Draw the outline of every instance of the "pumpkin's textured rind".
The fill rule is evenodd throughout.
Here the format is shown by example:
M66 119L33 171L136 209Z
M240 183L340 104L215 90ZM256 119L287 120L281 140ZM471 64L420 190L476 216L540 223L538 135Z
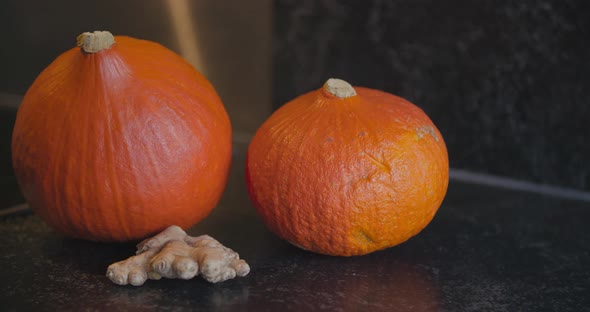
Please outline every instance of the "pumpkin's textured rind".
M447 150L441 134L424 112L412 103L391 94L366 88L356 87L357 96L342 98L335 97L323 88L298 97L280 108L257 131L248 149L246 177L250 196L259 214L267 226L280 237L302 248L322 254L348 256L365 254L399 244L420 232L431 221L442 202L447 191L449 170Z
M127 241L140 239L175 224L186 229L206 217L217 203L225 186L231 159L231 128L228 116L213 86L189 64L173 52L156 43L117 35L116 43L108 49L95 53L85 53L76 47L62 54L39 75L27 92L17 114L12 145L14 169L24 196L33 209L51 226L68 236L98 241Z

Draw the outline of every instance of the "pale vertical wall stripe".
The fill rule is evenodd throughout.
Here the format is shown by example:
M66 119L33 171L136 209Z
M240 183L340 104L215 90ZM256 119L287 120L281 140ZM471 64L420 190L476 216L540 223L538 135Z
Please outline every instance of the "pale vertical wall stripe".
M195 30L192 19L189 0L167 0L166 3L173 25L174 31L180 52L181 55L199 71L206 76L206 69L204 65L198 44L197 33Z

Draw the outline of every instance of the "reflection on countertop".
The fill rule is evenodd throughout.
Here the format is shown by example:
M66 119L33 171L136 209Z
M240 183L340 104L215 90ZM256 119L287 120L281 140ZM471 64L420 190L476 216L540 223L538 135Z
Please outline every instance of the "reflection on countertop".
M220 203L208 218L187 231L191 235L209 234L236 251L249 263L252 269L248 276L213 285L206 283L202 279L149 281L140 288L115 286L104 276L107 265L128 257L134 249L133 244L104 244L68 239L52 231L36 215L29 214L0 218L0 241L4 255L0 260L0 281L11 281L0 284L0 300L6 310L45 307L49 310L84 309L150 310L171 309L283 311L317 310L342 311L360 310L375 311L468 311L518 310L583 311L590 303L590 297L586 296L590 275L585 264L590 263L590 235L586 222L590 215L587 202L561 199L542 195L451 181L446 199L431 224L421 234L398 246L361 257L330 257L303 251L281 240L267 230L251 205L246 191L243 168L245 145L236 143L236 151L228 185Z

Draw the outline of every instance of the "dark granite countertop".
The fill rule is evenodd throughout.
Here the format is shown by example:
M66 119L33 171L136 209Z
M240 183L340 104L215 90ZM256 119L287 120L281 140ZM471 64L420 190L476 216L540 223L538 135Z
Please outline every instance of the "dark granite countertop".
M243 177L243 155L236 154L229 184L218 208L204 221L189 230L192 235L207 233L234 249L252 266L249 276L211 285L199 278L187 281L175 280L148 281L143 287L113 285L105 276L106 267L111 263L129 257L135 250L133 244L104 244L68 239L55 233L30 212L1 218L0 223L0 243L3 249L0 261L0 305L3 310L85 311L89 310L130 311L205 310L275 311L279 310L386 311L581 311L590 309L589 287L590 283L590 229L585 225L590 217L590 206L587 202L564 200L546 196L451 181L447 197L433 221L422 233L399 246L365 256L346 258L317 255L296 248L276 238L264 227L248 200Z

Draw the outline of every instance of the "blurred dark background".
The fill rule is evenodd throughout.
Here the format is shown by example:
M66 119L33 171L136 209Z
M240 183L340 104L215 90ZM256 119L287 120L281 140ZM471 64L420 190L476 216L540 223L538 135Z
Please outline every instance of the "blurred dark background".
M16 109L23 94L41 70L62 52L73 47L78 34L85 31L100 30L157 41L180 54L207 76L216 87L230 114L236 142L246 142L273 110L299 94L318 88L330 77L342 78L353 84L384 90L404 97L424 109L441 131L447 144L452 167L476 172L585 191L590 190L590 151L587 124L590 120L590 2L585 0L509 1L505 0L451 1L417 0L265 0L261 1L169 0L94 1L86 2L60 0L50 2L5 0L0 3L0 24L4 32L0 53L0 209L22 201L11 170L10 140Z
M303 92L317 88L329 77L343 78L353 84L380 89L402 96L424 109L441 131L448 146L451 167L578 189L590 190L590 131L587 126L590 120L590 1L582 0L477 0L438 1L434 0L356 1L334 0L279 0L275 2L274 65L274 103L278 105Z

